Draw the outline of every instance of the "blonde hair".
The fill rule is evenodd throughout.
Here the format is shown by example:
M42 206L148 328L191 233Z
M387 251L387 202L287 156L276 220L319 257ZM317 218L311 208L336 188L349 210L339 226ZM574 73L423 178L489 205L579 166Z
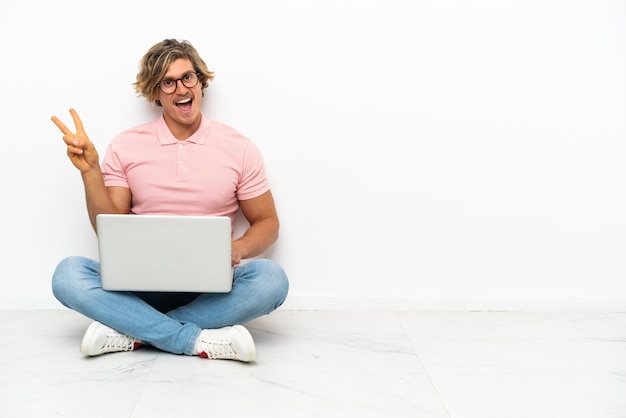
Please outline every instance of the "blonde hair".
M139 68L139 72L133 85L138 94L145 97L150 102L155 102L160 107L160 102L156 99L158 96L158 84L164 77L171 63L178 59L189 59L198 75L199 80L202 84L202 89L208 87L209 81L214 79L214 73L208 70L207 66L200 56L195 48L186 40L179 41L174 39L166 39L156 44L149 49L140 61Z

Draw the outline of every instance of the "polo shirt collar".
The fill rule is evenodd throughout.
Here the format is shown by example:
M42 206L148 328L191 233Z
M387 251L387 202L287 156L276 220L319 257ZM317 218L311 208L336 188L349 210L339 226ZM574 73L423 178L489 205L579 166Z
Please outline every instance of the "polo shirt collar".
M209 134L210 128L210 121L201 113L201 122L197 131L184 141L179 141L171 132L165 121L163 114L156 122L156 129L157 137L161 145L177 144L181 142L189 142L199 144L204 144Z

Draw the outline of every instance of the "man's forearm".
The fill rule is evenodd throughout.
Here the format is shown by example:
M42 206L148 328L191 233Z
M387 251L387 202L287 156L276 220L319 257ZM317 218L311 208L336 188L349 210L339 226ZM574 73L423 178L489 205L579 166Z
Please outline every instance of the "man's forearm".
M117 211L114 204L107 191L102 177L102 173L99 166L81 174L84 186L87 211L91 225L96 233L96 216L101 213L116 213Z
M256 223L246 230L242 237L238 238L234 243L237 248L242 259L252 258L259 255L268 249L271 245L275 243L278 237L279 227L279 221L274 218L267 218Z

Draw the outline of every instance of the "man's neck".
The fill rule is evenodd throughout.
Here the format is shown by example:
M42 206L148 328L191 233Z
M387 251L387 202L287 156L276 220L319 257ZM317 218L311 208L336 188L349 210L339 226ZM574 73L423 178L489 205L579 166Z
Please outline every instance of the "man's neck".
M172 134L177 140L182 141L186 140L194 134L199 128L201 123L202 117L198 117L198 119L191 124L182 124L175 121L171 121L164 113L164 119L169 129Z

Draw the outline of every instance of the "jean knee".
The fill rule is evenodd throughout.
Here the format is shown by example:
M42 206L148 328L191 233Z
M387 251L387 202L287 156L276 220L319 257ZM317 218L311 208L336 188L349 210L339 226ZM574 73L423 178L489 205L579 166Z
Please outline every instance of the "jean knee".
M56 298L60 300L61 295L65 293L64 290L68 285L69 279L71 276L70 270L71 272L72 257L67 257L59 262L52 276L51 286L53 294Z
M64 259L59 262L52 276L51 284L53 295L61 302L65 304L65 301L69 295L79 292L89 281L90 273L97 272L97 262L83 257L70 256Z
M266 259L257 260L260 264L261 269L262 269L267 280L271 280L272 292L275 298L276 303L275 308L280 307L286 299L289 289L289 281L286 273L280 265L272 260Z

